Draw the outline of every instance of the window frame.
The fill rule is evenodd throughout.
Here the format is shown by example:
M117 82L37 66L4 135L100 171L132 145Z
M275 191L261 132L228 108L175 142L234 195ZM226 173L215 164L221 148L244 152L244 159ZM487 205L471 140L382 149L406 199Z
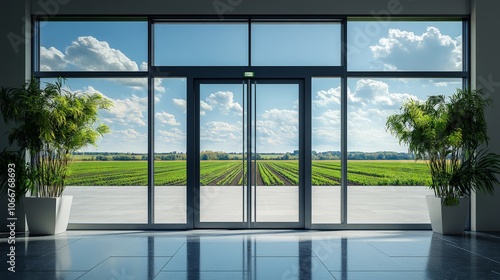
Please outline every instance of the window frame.
M196 79L235 78L243 78L244 72L251 71L256 73L255 78L283 79L304 79L305 101L304 139L305 143L304 156L305 167L303 176L305 184L304 219L306 229L430 229L430 224L350 224L347 220L347 78L461 78L463 89L470 86L470 16L452 17L393 17L390 21L462 21L462 71L347 71L347 21L355 21L378 20L374 17L358 16L284 16L227 16L223 19L215 16L142 16L138 17L104 16L81 17L56 16L49 18L41 16L33 16L31 66L33 78L37 79L46 78L148 78L148 221L144 224L70 224L69 229L194 229L194 186L195 180L191 174L196 174L196 158L194 153L188 153L187 176L187 224L154 224L154 217L154 135L154 78L187 78L187 112L196 112L194 85ZM251 63L251 22L337 22L341 24L341 61L339 66L154 66L154 24L165 22L249 22L249 35L248 62ZM40 71L40 26L45 21L147 21L147 43L148 51L147 58L148 68L144 71ZM341 224L312 224L311 215L311 87L312 79L320 77L339 77L341 81L341 186ZM196 133L195 126L190 126L196 119L194 114L187 114L187 151L196 151L196 140L192 139Z

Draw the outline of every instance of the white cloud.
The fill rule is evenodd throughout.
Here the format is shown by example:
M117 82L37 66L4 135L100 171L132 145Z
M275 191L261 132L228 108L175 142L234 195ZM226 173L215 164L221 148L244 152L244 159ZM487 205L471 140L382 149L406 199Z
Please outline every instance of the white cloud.
M178 99L174 98L175 99L172 99L173 104L176 106L180 107L185 113L186 111L187 105L186 100L182 99Z
M371 126L372 120L369 115L367 111L359 110L357 111L353 111L348 113L348 120L351 125L352 123L352 126L356 126L362 128L367 126Z
M154 101L155 103L159 103L161 100L162 94L160 93L156 93L154 97Z
M119 50L110 47L110 45L105 41L101 41L91 36L81 36L69 46L65 49L65 60L69 63L74 65L78 69L90 71L138 71L138 65Z
M341 98L341 88L340 86L336 88L331 88L327 90L321 90L316 93L316 97L314 101L313 100L314 105L322 107L327 106L333 103L334 104L340 106ZM349 102L358 102L360 101L348 87L347 92Z
M180 123L176 121L175 115L169 113L165 111L160 112L154 114L159 123L164 124L170 125L172 126L176 126L180 125Z
M48 48L48 49L42 46L40 48L40 70L43 71L52 71L63 70L65 69L67 65L67 61L65 61L65 54L53 47Z
M113 48L105 41L101 41L91 36L81 36L71 43L63 52L54 47L47 48L43 46L40 47L40 67L42 71L63 71L68 69L86 71L130 71L147 70L147 62L142 62L140 67L132 60L119 50ZM142 90L147 89L148 83L146 78L127 78L123 79L109 79L135 89ZM161 79L157 79L155 83L155 90L159 92L165 92Z
M448 83L446 82L436 82L434 85L437 87L447 87L448 85Z
M462 37L453 38L447 35L442 34L438 28L430 26L422 35L417 35L412 32L404 31L397 29L390 29L388 33L388 37L381 38L377 44L370 47L374 58L380 61L386 70L461 70L462 64Z
M100 139L97 147L91 146L86 147L81 151L98 152L117 152L140 153L147 153L147 133L142 133L132 128L126 128L128 129L117 130L113 130L108 134L104 135L104 137Z
M393 93L389 91L389 85L384 82L379 80L365 79L361 79L356 82L354 93L352 93L354 101L349 105L356 106L356 101L363 106L370 104L389 107L394 108L399 108L403 102L408 99L417 99L417 97L408 93Z
M133 94L131 97L123 99L115 99L108 97L104 95L104 96L112 101L113 105L108 111L102 111L103 118L107 119L113 123L115 123L130 127L139 126L146 126L147 102L147 97L139 97Z
M389 85L384 82L378 80L366 79L361 79L356 82L354 95L366 101L373 100L377 96L383 96L389 94Z
M341 88L340 86L336 88L331 88L327 90L321 90L316 93L316 98L314 101L315 104L319 106L326 106L330 104L331 103L340 104L341 100Z
M207 103L203 101L200 101L200 107L201 109L210 111L214 109Z
M339 143L340 141L341 134L340 133L340 129L324 128L315 128L317 127L313 128L314 141L313 145L315 146L320 145L326 145L334 143ZM337 150L340 150L340 147L338 147Z
M131 128L127 128L129 129L113 131L112 134L123 141L144 141L147 139L147 135L139 133L139 132L134 129Z
M213 131L222 132L234 132L242 129L242 128L235 125L230 124L226 122L216 121L210 121L212 122L208 122L206 125L207 128Z
M379 95L375 96L374 100L374 104L384 105L393 107L396 106L396 107L401 106L401 105L404 101L413 97L412 95L405 93L387 93L387 95Z
M92 86L87 86L80 90L72 90L69 88L66 89L72 92L77 94L84 93L97 94L109 99L107 96L100 91L96 89Z
M240 104L234 101L234 97L232 92L228 91L220 91L210 94L206 99L207 105L211 108L217 108L225 114L233 113L238 115L242 115L243 110Z
M270 121L275 123L278 125L291 126L289 125L296 126L298 123L298 111L294 110L278 109L274 108L274 109L267 110L257 118L263 121Z
M213 110L212 106L211 106L207 103L201 100L200 101L200 115L206 115L206 111L211 111Z
M142 62L139 68L141 71L148 71L148 63L146 62Z
M157 130L155 137L155 151L160 153L165 152L171 152L175 151L180 152L186 152L186 133L178 128L176 127L169 130Z
M314 122L315 120L314 126L318 126L321 127L325 126L331 128L336 127L340 127L341 119L341 117L340 110L328 110L315 117L314 118Z
M257 145L261 147L262 152L269 152L273 151L282 152L289 152L298 148L298 137L299 133L298 128L298 110L276 109L267 110L257 117Z
M331 109L321 112L319 111L315 111L313 117L313 125L312 129L313 137L313 149L317 151L340 150L340 135L341 117L340 110L329 110Z
M107 80L109 80L113 81L131 88L138 91L144 91L146 90L148 86L148 82L146 78L111 78ZM162 84L161 80L154 82L154 86L155 92L165 93L164 92L166 91Z
M349 138L348 149L351 151L367 151L371 152L387 150L394 151L406 151L405 147L399 145L393 136L386 132L385 127L386 120L389 115L396 113L403 102L408 99L419 99L415 96L408 93L401 93L391 92L390 85L381 80L364 79L359 79L354 86L353 95L359 102L349 104L348 119L348 140Z
M158 130L157 133L155 141L156 144L155 147L161 147L162 143L176 143L180 146L185 146L186 133L180 129L178 128L173 128L169 130ZM184 149L181 150L185 150L185 147ZM175 149L178 150L180 149Z
M226 143L230 146L234 146L234 143L241 144L242 130L241 121L236 124L231 124L226 122L218 121L212 121L207 123L200 128L200 137L202 141L207 141L215 143ZM221 150L220 146L218 149L216 148L215 150Z

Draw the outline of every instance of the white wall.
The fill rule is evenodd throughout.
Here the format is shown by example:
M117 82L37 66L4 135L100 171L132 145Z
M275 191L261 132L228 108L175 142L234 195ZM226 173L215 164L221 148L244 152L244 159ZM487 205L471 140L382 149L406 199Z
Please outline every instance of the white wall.
M488 109L487 114L487 118L489 126L490 148L493 152L500 153L500 127L498 124L500 118L500 38L498 28L500 21L498 14L500 10L500 1L496 0L474 0L472 3L472 23L471 34L472 38L471 51L471 66L472 84L473 88L480 88L493 99L493 106ZM496 186L495 196L479 193L473 196L471 212L472 216L471 223L472 230L483 231L500 231L500 186Z

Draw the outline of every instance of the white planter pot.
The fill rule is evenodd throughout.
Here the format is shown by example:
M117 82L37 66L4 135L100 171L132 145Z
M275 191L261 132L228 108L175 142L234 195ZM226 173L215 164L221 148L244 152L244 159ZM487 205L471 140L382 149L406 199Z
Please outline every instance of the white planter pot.
M58 234L66 231L69 219L73 196L64 196L54 198L26 197L24 198L27 221L30 235L49 235Z
M463 234L466 223L468 210L468 198L463 198L459 199L459 206L442 206L441 199L436 197L433 195L427 195L426 198L431 222L433 231L442 234Z

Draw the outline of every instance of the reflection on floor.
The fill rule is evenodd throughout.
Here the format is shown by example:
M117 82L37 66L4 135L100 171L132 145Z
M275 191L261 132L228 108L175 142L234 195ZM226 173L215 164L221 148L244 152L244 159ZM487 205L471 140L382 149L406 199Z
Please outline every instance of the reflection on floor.
M181 279L356 279L500 279L500 234L474 233L469 232L460 236L445 236L426 231L307 231L285 230L195 230L191 231L69 231L61 235L42 237L16 236L15 253L15 273L7 271L8 244L5 233L0 240L2 270L0 279Z

